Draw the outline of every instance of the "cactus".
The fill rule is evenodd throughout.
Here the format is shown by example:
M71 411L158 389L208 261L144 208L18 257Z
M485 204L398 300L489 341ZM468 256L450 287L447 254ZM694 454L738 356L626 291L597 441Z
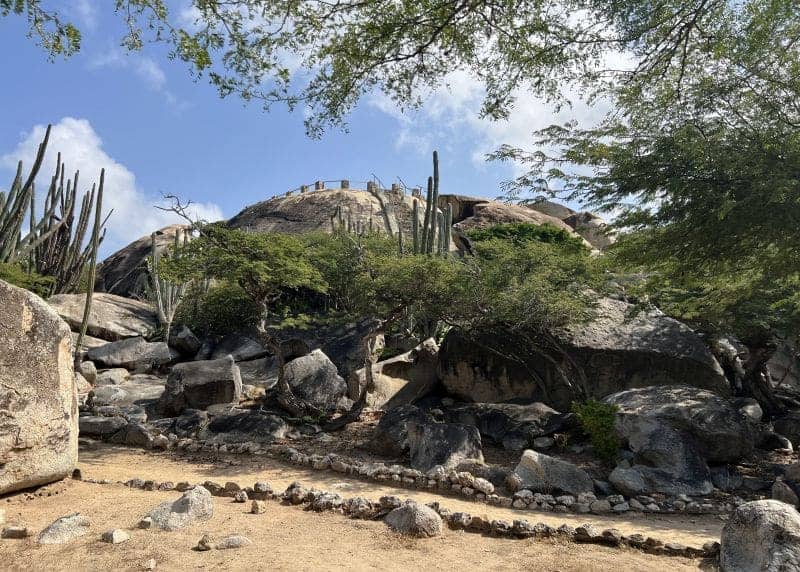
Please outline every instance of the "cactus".
M449 254L451 243L452 224L453 216L453 211L452 204L448 203L445 213L445 219L444 226L442 230L444 238L444 252Z
M99 246L101 241L100 230L103 225L101 220L102 212L102 204L104 184L104 169L101 169L100 180L99 186L97 190L97 200L95 208L95 218L90 241L90 252L86 298L82 320L77 341L75 345L75 355L74 357L76 368L79 363L80 357L81 347L87 331L91 309L96 273L97 255ZM93 185L92 192L93 196L95 189Z
M401 258L404 254L404 247L403 234L402 227L398 227L398 253Z
M160 276L159 266L160 258L156 243L156 233L152 233L151 238L151 256L148 262L150 279L147 288L147 296L156 311L159 323L163 330L165 341L169 342L169 334L176 310L184 296L190 283L177 284ZM172 256L179 257L181 246L181 233L179 229L175 235ZM188 240L188 233L183 235L184 246Z
M54 278L50 294L72 292L77 290L83 272L90 260L94 249L92 243L83 246L92 213L94 209L99 243L103 242L105 221L98 216L96 203L100 203L99 191L94 186L91 193L84 195L76 222L75 209L78 192L78 173L65 183L65 170L60 153L57 158L56 169L45 197L44 208L41 218L36 215L35 181L44 158L51 130L49 125L44 138L39 146L33 166L24 183L22 177L22 161L18 165L16 175L8 195L0 192L0 263L20 263L30 271ZM26 213L30 222L27 235L22 236L21 229Z
M411 220L412 228L413 254L420 254L419 217L419 201L416 199L413 200L412 217L412 222Z

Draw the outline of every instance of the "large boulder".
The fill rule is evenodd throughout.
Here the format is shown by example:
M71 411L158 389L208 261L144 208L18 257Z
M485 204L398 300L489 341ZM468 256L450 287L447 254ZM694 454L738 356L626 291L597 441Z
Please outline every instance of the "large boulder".
M720 567L723 572L787 572L800 569L800 514L791 506L775 500L761 500L742 504L736 509L724 527L721 535L720 558Z
M377 363L373 368L374 390L367 395L367 402L370 406L387 410L404 405L411 404L432 392L439 384L437 369L438 353L438 346L432 337L409 351ZM357 388L350 388L349 395L359 395L366 383L366 370L363 368L351 377L351 385L357 382Z
M405 535L417 537L431 537L440 535L443 530L443 522L439 514L430 507L411 501L389 512L385 519L386 524L395 532Z
M354 227L358 226L394 235L400 227L405 235L410 237L412 228L413 197L404 194L401 189L391 190L376 189L370 190L346 189L328 189L278 196L247 207L227 222L230 227L256 232L304 233L316 231L332 232L331 220L338 207ZM421 204L419 224L424 213L425 201L421 198L417 198Z
M480 434L476 427L452 423L410 423L407 428L411 462L411 467L426 472L438 465L447 468L454 468L464 461L484 462Z
M614 426L621 441L635 454L633 466L622 465L613 471L609 480L622 492L629 495L655 493L700 495L710 493L713 488L712 476L707 463L725 463L737 461L754 450L757 433L751 420L739 411L732 402L707 391L685 386L655 386L628 390L608 396L604 401L619 408Z
M179 353L169 348L165 342L148 342L142 337L133 337L109 343L99 347L91 349L87 352L87 358L100 367L111 368L124 368L128 370L144 372L151 371L174 361L179 357Z
M547 224L566 231L573 236L578 236L571 227L559 219L528 208L523 206L483 199L483 202L474 203L470 208L469 216L453 225L456 229L464 231L483 228L498 224L509 223L530 223L539 225Z
M291 388L295 396L319 409L327 411L335 409L339 400L347 393L347 384L338 373L336 366L331 361L321 350L315 350L309 354L293 360L285 365L285 379Z
M170 373L163 393L159 401L158 408L165 415L179 415L186 409L205 409L211 405L229 403L238 404L243 389L239 369L232 357L229 355L220 359L181 363L173 367Z
M624 389L657 385L689 385L724 394L728 387L722 368L699 337L687 326L656 311L636 312L632 305L608 298L597 300L596 314L590 322L551 331L575 370L581 370L588 397L600 398ZM446 389L452 394L464 400L477 402L540 401L559 410L567 410L573 401L583 397L563 381L553 363L564 363L564 355L554 355L546 347L531 347L530 338L503 331L485 332L470 339L452 329L445 338L439 352L439 375ZM506 358L501 354L523 356L521 360Z
M39 485L60 479L70 474L77 463L78 415L77 394L69 327L48 304L30 292L0 281L0 396L0 494Z
M575 213L562 220L571 227L593 247L599 250L605 249L616 241L616 235L605 221L604 219L590 212Z
M251 360L261 358L269 354L268 349L258 342L256 334L252 332L233 332L223 337L214 348L212 353L209 359L220 359L230 354L236 362L240 361Z
M559 203L548 200L543 196L539 196L530 201L525 203L525 206L529 208L550 216L563 220L576 213L576 211Z
M404 405L388 411L384 414L373 432L370 448L378 454L394 457L399 457L410 450L408 430L409 424L414 423L424 424L433 421L430 415L414 405Z
M593 480L587 472L571 463L530 450L526 450L522 455L521 459L514 472L520 477L523 488L539 492L550 493L559 491L575 495L583 493L593 492L594 488Z
M285 436L289 429L288 424L279 416L252 411L239 411L235 410L227 414L217 416L208 424L200 427L197 435L199 439L220 444L236 444L245 442L270 443ZM192 422L194 418L188 418L183 421L185 426Z
M481 437L511 450L525 449L531 446L535 438L552 434L568 426L572 416L562 414L542 403L534 403L525 405L517 404L473 403L459 405L445 409L445 417L450 422L476 426L480 432Z
M146 260L151 255L153 238L150 234L142 237L106 258L97 268L97 278L95 284L95 290L132 298L142 296L146 290L148 277ZM187 225L177 224L165 227L155 232L155 241L157 250L161 252L174 245L174 240L177 233L185 233Z
M37 540L38 543L43 545L64 544L84 535L88 534L91 524L90 519L84 515L79 513L75 513L70 515L59 518L46 527L40 534Z
M154 525L161 529L169 531L177 530L185 527L197 520L205 520L213 516L213 505L211 492L201 486L197 486L185 492L177 500L165 502L159 505L148 514Z
M110 341L145 335L156 329L158 323L156 315L148 303L105 293L95 293L92 300L92 304L87 327L87 334L92 337ZM73 330L78 330L82 324L86 296L82 294L60 294L49 297L48 302Z

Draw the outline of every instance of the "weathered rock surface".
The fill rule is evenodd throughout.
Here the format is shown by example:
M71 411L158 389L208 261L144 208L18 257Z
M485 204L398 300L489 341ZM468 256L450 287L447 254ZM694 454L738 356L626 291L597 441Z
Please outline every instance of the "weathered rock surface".
M635 454L633 467L618 467L610 476L611 483L622 492L629 495L659 492L674 494L703 495L712 491L712 477L707 463L726 463L738 460L753 451L756 435L752 421L740 412L731 402L708 391L682 386L654 386L620 392L607 397L605 401L619 408L615 425L619 437Z
M386 516L385 521L388 526L396 532L405 535L417 537L432 537L440 535L443 530L443 525L441 517L432 508L413 502L408 502L402 506L393 510Z
M576 211L559 203L548 200L543 196L537 196L532 201L526 202L524 206L550 216L563 220L571 215L576 214Z
M184 325L179 325L171 328L169 339L169 345L176 350L182 355L188 357L192 357L196 355L202 345L200 339L194 334L190 328Z
M149 342L141 337L134 337L109 343L101 347L90 349L87 353L87 357L97 365L107 368L123 368L133 371L147 372L172 362L178 357L178 353L171 349L163 342Z
M432 392L439 384L437 371L438 347L434 339L428 339L418 346L402 354L377 363L373 368L374 391L369 394L367 401L370 406L387 410L404 405L410 404ZM355 389L350 389L348 395L358 395L366 383L365 369L361 368L354 376L359 386Z
M153 525L164 530L171 531L183 528L195 521L209 519L213 514L212 494L202 486L197 486L185 492L177 500L164 502L147 514L152 520Z
M405 405L387 411L380 420L373 433L370 445L373 450L380 454L390 456L399 456L409 451L408 427L410 423L426 424L433 421L429 415L414 405Z
M315 350L309 354L293 360L285 365L285 379L294 393L296 397L311 404L319 409L329 411L335 409L338 401L347 393L347 384L338 373L336 366L331 361L321 350Z
M92 301L92 305L87 328L87 335L109 341L114 341L137 336L143 336L154 330L157 326L157 319L155 314L147 303L106 293L94 293ZM48 302L73 330L79 330L82 320L86 295L82 294L60 294L49 297Z
M261 413L257 411L249 411L245 412L235 411L229 414L215 417L206 425L199 427L198 438L220 444L230 444L246 442L270 443L276 439L285 437L289 427L283 419L275 415Z
M71 473L77 462L78 417L77 396L69 327L48 304L30 292L0 281L0 407L0 494L51 482L65 477Z
M797 491L800 491L798 484L791 481L779 480L774 481L771 491L771 497L776 500L783 502L797 509L800 502L800 498Z
M472 461L483 463L482 445L480 435L476 427L452 423L412 423L407 425L408 441L412 468L425 472L438 465L448 468L454 468L464 461Z
M105 439L115 434L128 425L128 421L122 417L116 416L81 416L79 419L79 429L81 437L92 437L101 439Z
M89 518L79 513L75 513L58 519L46 527L40 534L38 538L38 543L43 545L58 544L63 544L88 533L91 524Z
M576 236L572 228L559 219L522 206L483 199L483 202L477 202L472 205L470 215L453 226L458 229L463 231L479 228L483 228L497 224L517 222L539 224L548 224L566 231L571 235Z
M530 450L525 450L514 472L521 478L523 488L539 492L550 493L557 491L576 495L583 493L593 492L594 488L593 480L587 472L571 463Z
M248 332L234 332L223 337L215 347L210 357L213 361L214 360L223 358L230 354L236 362L261 358L269 354L268 349L258 342L254 333Z
M800 570L800 514L793 508L786 504L773 500L761 500L743 504L736 509L722 530L720 553L720 564L722 572L747 572L754 571L777 572Z
M795 448L800 448L800 411L790 411L772 422L775 432L789 439Z
M97 268L97 279L95 283L95 290L128 297L137 297L144 294L147 282L147 272L146 259L151 255L152 241L151 234L142 237L106 258ZM173 246L176 233L186 231L186 225L177 224L165 227L155 232L156 247L161 253Z
M277 197L247 207L229 221L230 227L256 232L303 233L315 231L332 232L331 219L337 207L341 207L345 218L350 220L352 225L384 232L390 231L394 235L401 226L406 236L411 236L412 196L402 194L402 190L394 191L379 190L374 193L369 191L353 189L328 189ZM424 214L425 204L424 199L419 199L421 206L420 212Z
M510 450L529 448L537 437L545 436L561 430L569 424L569 416L564 415L542 403L523 405L515 404L475 403L473 404L462 404L445 409L445 417L449 422L470 425L477 427L483 439L487 439Z
M166 415L178 415L186 409L205 409L211 405L228 403L238 404L243 389L239 369L231 355L219 359L181 363L172 368L158 406L160 411Z
M95 385L99 386L112 385L122 385L129 379L130 375L129 371L124 368L112 368L110 369L102 370L95 375ZM84 363L93 364L93 362L82 362Z
M562 221L573 228L578 235L579 235L593 247L599 250L603 250L612 244L616 241L616 236L604 219L590 212L575 213L565 218Z
M591 322L552 332L572 362L583 372L588 397L599 398L624 389L657 385L690 385L725 394L728 387L722 369L700 338L685 325L658 312L642 312L631 318L632 305L608 298L598 300L597 314ZM461 399L478 402L539 401L560 410L567 410L573 401L580 397L561 381L561 376L548 359L543 359L524 337L500 331L485 334L472 341L452 329L445 338L439 353L439 374L446 389ZM503 358L489 348L498 349L498 344L503 353L530 357L523 363ZM564 356L549 356L562 363Z

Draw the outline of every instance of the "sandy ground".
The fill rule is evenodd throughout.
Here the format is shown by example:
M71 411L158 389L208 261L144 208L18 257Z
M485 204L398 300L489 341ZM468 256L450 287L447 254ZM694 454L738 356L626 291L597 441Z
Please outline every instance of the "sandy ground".
M419 540L398 537L381 522L351 520L341 515L314 513L268 501L266 514L249 515L249 505L237 504L226 498L214 498L215 512L211 519L174 532L132 529L140 518L158 503L176 498L180 493L136 491L120 485L101 485L69 480L42 489L59 493L47 496L12 495L0 501L8 522L25 524L36 534L57 517L79 511L91 518L91 533L62 546L38 546L34 539L0 541L0 570L142 570L146 561L154 558L160 570L448 570L627 571L689 570L708 569L701 560L650 556L637 551L548 541L502 539L448 530L439 538ZM323 489L339 491L344 497L360 494L373 499L387 493L426 501L436 499L450 509L511 519L520 518L552 524L592 522L603 527L613 526L625 532L640 532L668 541L699 546L707 539L718 538L721 523L718 519L647 517L633 519L605 518L513 511L434 494L382 486L373 482L350 480L331 472L306 471L261 457L237 466L200 460L175 459L163 454L105 446L93 451L82 451L80 465L85 478L124 480L134 477L176 481L233 480L244 486L259 480L268 480L277 491L295 480ZM239 550L200 552L191 550L205 532L218 537L234 533L247 535L255 544ZM112 528L129 529L133 538L124 544L112 545L100 542L100 533Z

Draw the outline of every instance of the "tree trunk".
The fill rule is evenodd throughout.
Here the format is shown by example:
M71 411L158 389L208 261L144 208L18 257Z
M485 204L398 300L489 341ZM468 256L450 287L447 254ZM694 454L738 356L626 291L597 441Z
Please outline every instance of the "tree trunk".
M767 345L750 349L750 359L747 365L742 381L742 395L753 398L758 402L767 418L773 418L785 412L785 408L776 397L771 386L766 365L776 350L775 345Z

